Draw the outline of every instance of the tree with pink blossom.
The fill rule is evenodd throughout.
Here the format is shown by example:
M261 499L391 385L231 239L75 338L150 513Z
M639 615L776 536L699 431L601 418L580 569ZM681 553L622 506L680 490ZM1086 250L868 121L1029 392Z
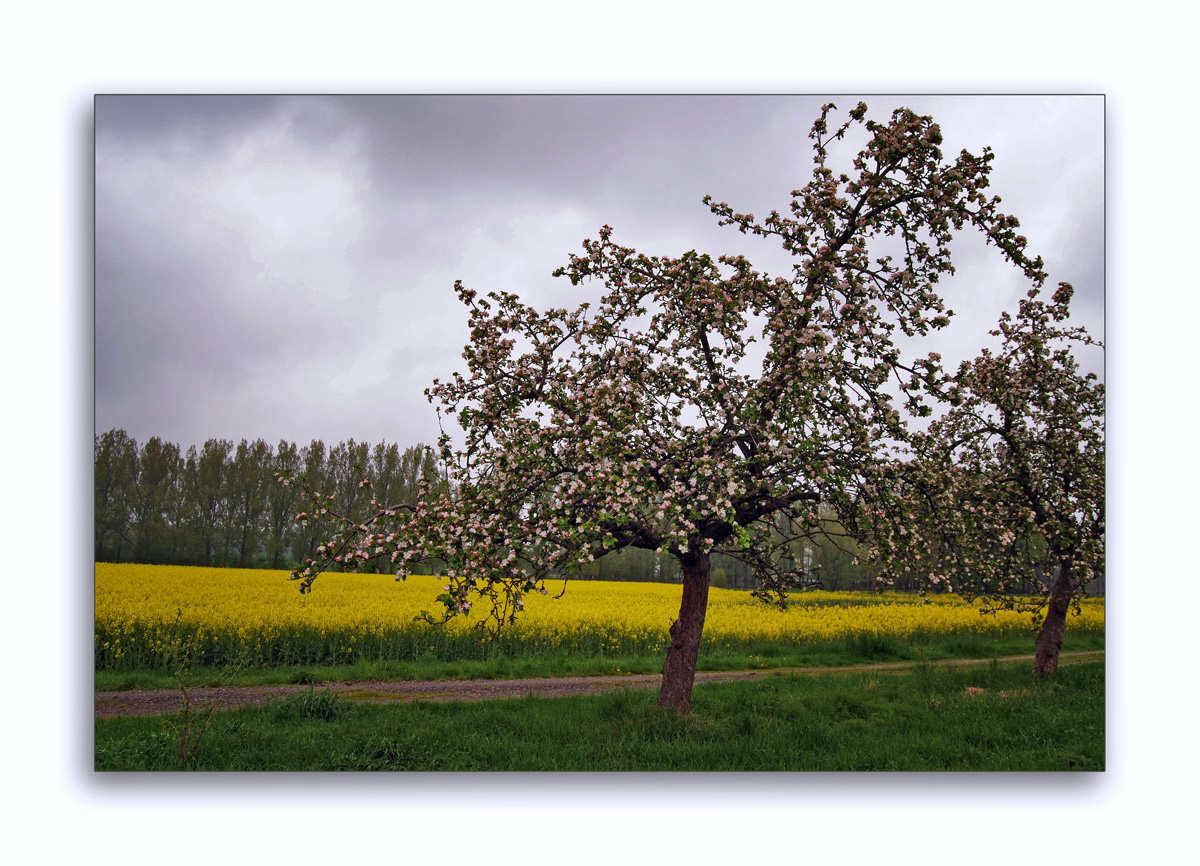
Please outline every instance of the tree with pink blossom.
M1079 612L1079 600L1103 569L1105 552L1105 388L1094 373L1081 373L1077 358L1088 346L1103 349L1083 328L1067 326L1072 287L1062 282L1048 303L1040 299L1040 278L1021 302L1016 317L1004 312L994 334L1004 341L996 353L986 350L937 386L950 408L925 431L912 435L908 457L885 467L876 488L878 505L868 521L887 574L910 572L928 589L951 589L978 603L984 614L1005 609L1031 612L1037 633L1034 674L1041 677L1055 672L1070 609Z
M374 502L373 517L357 522L336 515L329 498L307 488L309 509L301 518L327 521L332 537L294 576L306 592L323 569L390 562L400 579L426 559L444 564L446 579L438 622L469 615L485 637L515 619L530 592L546 592L546 582L618 549L640 548L677 558L683 578L680 614L671 626L659 704L687 713L705 618L713 554L718 551L751 564L758 579L757 598L782 605L799 581L782 554L790 540L820 530L831 512L846 526L865 525L863 491L909 437L908 418L929 415L928 392L942 374L935 356L905 360L893 335L924 336L948 324L951 313L934 289L952 269L949 243L956 232L975 229L1031 279L1041 272L1041 260L1028 258L1014 218L998 211L999 199L985 195L993 153L943 158L941 129L931 119L900 108L884 123L868 120L862 102L833 126L834 105L824 106L810 133L814 160L812 180L791 194L790 210L760 220L705 197L720 223L779 243L796 259L789 276L768 276L739 255L651 257L617 243L607 225L555 274L602 288L593 304L537 311L510 293L455 288L468 313L472 336L463 353L467 370L426 390L440 414L455 417L465 440L442 436L439 447L453 490L401 508ZM834 173L829 154L855 125L869 137L849 173Z

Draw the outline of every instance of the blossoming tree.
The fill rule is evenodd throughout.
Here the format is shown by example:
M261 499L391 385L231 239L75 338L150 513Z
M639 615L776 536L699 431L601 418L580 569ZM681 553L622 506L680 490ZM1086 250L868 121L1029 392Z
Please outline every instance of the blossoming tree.
M1011 262L1032 276L1042 263L1027 258L1015 219L998 212L999 199L985 195L993 153L943 158L938 124L901 108L885 124L867 120L861 102L837 128L831 128L832 105L824 106L810 133L815 165L810 183L793 192L789 215L772 212L764 221L704 198L722 224L777 241L797 259L788 277L769 277L740 256L649 257L616 243L607 225L556 273L576 284L595 280L604 287L595 304L538 312L506 292L481 296L458 283L455 290L469 310L471 340L464 350L467 372L427 389L427 396L466 433L458 448L443 434L440 453L451 469L454 492L407 508L382 507L366 522L341 520L314 490L310 515L329 520L338 531L294 577L305 592L323 569L389 558L402 578L416 561L434 557L447 565L442 620L469 614L484 632L494 632L519 614L525 593L546 591L544 581L622 547L659 551L680 561L683 581L680 614L671 627L659 703L687 712L706 612L712 554L718 550L755 568L762 600L782 604L796 577L780 564L782 547L799 533L819 531L822 506L847 517L863 507L856 492L892 443L905 440L908 414L928 414L921 386L939 373L936 356L905 362L892 335L924 335L947 324L950 316L934 286L952 270L949 243L956 230L977 229ZM828 154L855 124L865 127L870 139L853 161L853 175L833 173ZM898 401L884 387L890 379L897 384Z
M1056 669L1068 613L1103 568L1105 548L1104 387L1093 373L1080 373L1077 357L1085 346L1103 347L1083 329L1066 326L1072 287L1062 282L1049 303L1039 300L1039 279L1014 316L1004 312L994 335L1004 338L999 352L985 351L939 385L950 405L949 411L911 439L911 459L893 465L889 480L882 482L874 534L882 557L891 569L905 569L928 587L950 586L966 598L978 600L983 611L1014 610L1033 612L1037 632L1034 674L1043 677ZM1025 591L1031 583L1039 590L1031 596Z

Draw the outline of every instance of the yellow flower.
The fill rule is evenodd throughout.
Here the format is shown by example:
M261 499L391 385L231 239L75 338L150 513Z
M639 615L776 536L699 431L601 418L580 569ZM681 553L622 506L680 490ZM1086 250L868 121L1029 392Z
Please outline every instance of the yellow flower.
M132 664L154 664L168 644L192 636L233 655L240 650L252 664L328 662L336 650L362 658L413 656L426 647L452 657L477 651L472 626L479 616L460 617L441 629L414 621L421 611L432 607L439 590L438 577L413 575L399 584L390 575L330 574L322 576L313 593L301 597L284 571L95 564L97 665L108 664L107 658L130 658ZM786 611L766 607L743 592L713 587L710 592L705 629L706 644L731 648L754 641L797 645L825 643L859 635L907 639L955 634L998 636L1030 633L1028 615L1003 612L986 617L956 596L937 596L927 605L918 597L901 593L820 592L795 596ZM516 651L558 649L614 655L659 653L669 641L668 628L678 614L681 587L671 584L572 581L561 600L562 582L547 582L547 595L532 593L526 598L526 610L500 639ZM1104 599L1084 599L1081 617L1072 617L1068 627L1077 632L1104 631Z

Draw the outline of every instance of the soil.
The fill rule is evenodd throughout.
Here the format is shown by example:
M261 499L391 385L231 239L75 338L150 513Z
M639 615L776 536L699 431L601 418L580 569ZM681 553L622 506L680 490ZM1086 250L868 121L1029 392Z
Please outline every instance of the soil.
M383 702L477 700L520 697L531 695L550 697L597 693L625 688L656 688L661 682L661 674L602 676L499 680L415 681L376 681L331 683L314 686L304 685L197 688L190 691L195 706L211 705L216 709L231 709L251 705L258 705L312 688L328 689L350 700ZM182 697L177 689L95 692L95 717L162 715L179 711ZM903 671L914 667L913 661L842 667L789 668L722 672L696 672L695 683L750 679L773 675ZM1062 653L1059 664L1102 659L1104 651ZM991 660L956 660L937 663L959 665L988 664ZM999 661L1032 660L1032 655L1005 657Z

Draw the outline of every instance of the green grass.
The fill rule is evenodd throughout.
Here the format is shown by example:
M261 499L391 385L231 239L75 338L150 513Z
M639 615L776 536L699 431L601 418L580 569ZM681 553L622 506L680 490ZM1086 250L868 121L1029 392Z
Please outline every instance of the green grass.
M534 655L510 656L502 655L486 660L446 660L431 658L409 661L365 661L340 665L283 665L242 670L230 682L237 685L270 685L379 680L501 679L661 672L665 657L664 652L637 656L580 655L557 650ZM879 662L937 660L961 658L984 659L1034 653L1033 635L999 639L952 635L935 642L911 643L887 638L847 639L836 644L810 647L763 642L730 648L706 645L698 661L698 670L714 671L850 665ZM102 691L177 687L172 672L158 668L125 671L95 671L95 690ZM1065 652L1104 649L1104 636L1089 633L1073 634L1068 630L1063 648ZM187 679L194 686L216 678L222 671L197 667Z
M316 688L268 706L216 713L200 747L194 769L215 771L450 770L540 771L877 770L934 771L957 770L1104 770L1104 663L1067 664L1046 681L1034 681L1029 663L995 663L966 668L920 664L909 674L776 675L753 681L696 685L691 715L682 717L660 711L654 690L626 690L596 696L443 703L355 704ZM167 718L96 719L96 770L181 770Z

